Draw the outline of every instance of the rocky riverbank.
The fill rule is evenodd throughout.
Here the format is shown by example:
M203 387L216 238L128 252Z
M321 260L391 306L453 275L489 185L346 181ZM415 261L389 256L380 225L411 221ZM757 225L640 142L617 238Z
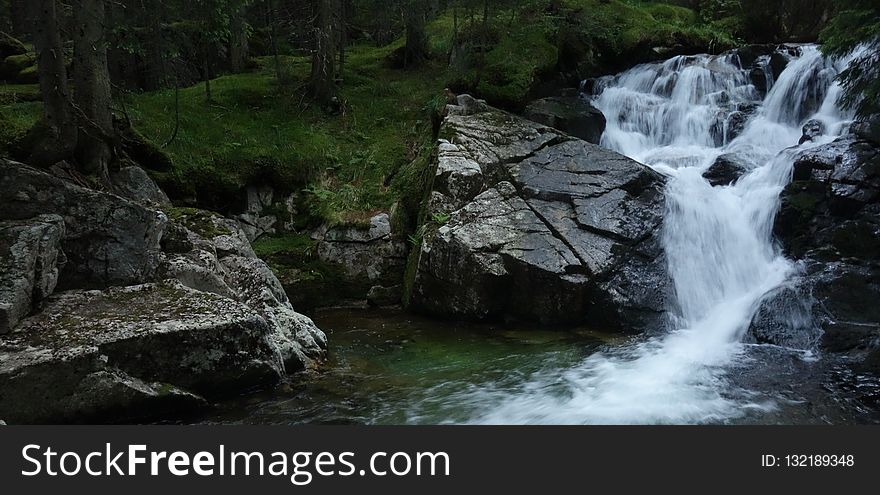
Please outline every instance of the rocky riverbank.
M788 255L801 261L802 273L787 286L768 296L752 325L752 333L758 341L799 348L810 348L817 345L826 352L845 353L859 363L857 368L880 372L880 311L876 303L880 296L880 119L874 117L853 124L847 134L830 143L800 153L795 158L792 183L784 190L774 231Z
M326 338L310 319L294 311L281 284L265 263L256 257L239 223L205 211L174 208L164 202L162 194L142 171L130 171L115 191L128 197L79 185L56 166L51 173L11 161L0 162L0 189L11 192L0 196L0 418L10 422L113 421L141 419L165 412L200 407L217 398L280 382L293 372L314 367L324 358Z

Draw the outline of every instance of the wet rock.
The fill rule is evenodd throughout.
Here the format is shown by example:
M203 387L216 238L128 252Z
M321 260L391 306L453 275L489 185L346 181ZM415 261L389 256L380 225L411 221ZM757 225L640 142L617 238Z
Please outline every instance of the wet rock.
M449 204L464 205L448 214L447 221L428 230L419 248L416 271L409 300L410 308L438 315L481 320L524 320L550 324L588 321L604 327L633 330L662 318L669 287L663 254L655 247L663 212L662 176L623 156L533 122L491 109L477 114L448 116L440 132L455 149L455 160L469 159L482 171L470 175L481 183L455 193L434 188L430 205ZM438 153L438 168L446 167L450 156Z
M390 287L378 286L371 287L367 295L367 303L371 306L378 307L393 306L401 303L403 295L403 285L395 285Z
M753 342L771 344L793 349L808 350L815 349L823 333L815 314L818 310L817 303L813 297L809 280L797 279L765 295L750 324L748 335Z
M746 165L733 154L724 154L719 156L711 166L703 172L702 176L713 186L726 186L736 181L750 169Z
M0 219L21 220L48 213L59 215L64 218L65 230L61 246L67 258L59 283L62 288L98 288L136 284L152 280L159 262L159 242L167 220L164 214L118 196L82 187L39 170L16 162L2 161L0 165L0 190L5 191L0 197Z
M15 332L0 339L0 415L10 421L32 423L82 420L84 415L99 416L118 413L148 415L155 411L137 409L155 401L181 401L191 404L202 402L199 397L216 398L253 386L274 384L283 374L269 338L270 330L263 317L246 306L226 298L193 290L176 283L167 282L103 290L69 291L50 296L40 313L23 321ZM33 391L39 391L40 400L32 400Z
M802 136L799 141L799 145L809 141L813 141L824 134L825 130L824 124L820 121L815 119L811 119L802 127Z
M728 143L732 141L742 133L749 118L746 113L739 111L734 111L727 116L724 128L724 142Z
M774 80L779 78L779 77L791 61L791 59L789 55L783 51L775 51L770 56L769 62L768 64L772 72Z
M822 349L833 352L849 352L861 355L880 344L880 307L876 303L880 295L880 152L876 144L853 133L830 143L801 152L795 157L792 182L783 191L774 230L787 254L802 261L806 266L804 279L809 283L815 302L812 313L824 332L821 341Z
M21 319L29 315L37 304L53 292L58 282L59 269L65 263L65 256L60 246L64 231L63 219L57 215L42 215L31 219L15 221L0 221L0 334L7 333L13 329Z
M596 108L583 98L575 97L549 97L534 101L527 106L524 112L524 117L528 119L554 128L594 144L598 144L606 126L606 120L601 111Z
M127 166L111 174L111 181L115 187L118 194L137 203L158 206L170 205L170 201L166 194L162 191L143 169L137 166Z
M850 132L859 139L871 142L875 144L880 144L880 114L876 114L858 120L851 125Z

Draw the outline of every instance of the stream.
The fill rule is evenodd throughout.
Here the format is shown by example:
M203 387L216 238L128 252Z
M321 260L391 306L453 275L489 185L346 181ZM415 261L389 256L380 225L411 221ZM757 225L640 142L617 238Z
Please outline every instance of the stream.
M827 60L814 45L791 48L785 55L791 59L782 74L774 75L765 55L766 96L758 93L751 75L734 54L675 57L665 62L642 65L597 82L593 102L609 120L601 145L640 161L668 176L663 244L676 292L676 303L669 311L669 326L640 339L606 335L583 329L556 331L447 323L394 312L335 310L319 313L314 320L329 334L331 361L326 370L293 386L223 404L208 422L422 424L453 423L506 424L877 423L880 387L875 380L851 373L842 358L821 355L814 349L792 349L744 343L749 324L764 295L788 281L800 267L783 256L771 233L780 193L790 179L793 157L799 150L829 142L842 133L853 116L837 108L840 89L833 79L848 62ZM702 175L722 155L745 171L733 184L712 187ZM813 119L821 125L822 134L796 148L804 123Z

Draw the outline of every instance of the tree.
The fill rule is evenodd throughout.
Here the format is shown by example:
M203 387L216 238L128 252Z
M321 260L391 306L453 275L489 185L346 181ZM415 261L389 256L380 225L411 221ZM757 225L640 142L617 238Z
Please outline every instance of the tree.
M404 49L403 64L404 68L418 65L427 58L427 37L425 31L426 18L427 12L425 0L408 0L404 7L405 26L406 32L406 43Z
M827 55L839 57L848 55L855 50L860 50L848 68L841 73L839 77L845 93L842 103L846 106L855 108L861 116L880 113L880 5L874 0L841 0L842 9L821 34L822 48Z
M237 2L233 2L229 5L230 11L230 29L229 54L230 70L234 73L239 73L243 71L248 55L248 37L250 28L245 17L248 0L240 0Z
M317 0L317 14L315 26L315 46L313 54L310 82L311 94L322 104L330 103L336 95L336 86L335 58L336 52L335 43L337 42L335 12L336 0Z
M39 83L43 97L43 109L42 122L30 132L26 142L33 143L27 153L26 161L36 166L48 166L68 158L74 150L77 142L77 129L70 104L64 55L60 34L55 0L38 0L34 6L33 37L36 54Z
M107 63L107 43L104 34L105 8L104 0L75 0L73 5L74 19L74 57L75 109L79 124L79 135L76 154L83 170L87 173L106 177L112 154L110 143L113 131L111 105L112 101L111 87Z

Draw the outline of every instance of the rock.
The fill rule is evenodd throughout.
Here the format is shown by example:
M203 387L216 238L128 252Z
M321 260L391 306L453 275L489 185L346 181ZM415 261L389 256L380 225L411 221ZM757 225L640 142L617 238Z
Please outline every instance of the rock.
M480 320L523 320L549 324L590 322L598 327L634 330L662 319L670 287L663 254L656 244L663 213L662 177L654 171L623 156L533 122L491 109L471 115L448 115L441 128L437 170L461 170L460 163L467 162L467 169L481 168L467 175L474 183L465 188L450 188L436 183L431 195L429 219L441 204L462 205L448 214L448 221L428 228L420 245L408 306L413 309L441 316Z
M170 247L163 256L160 271L161 276L176 279L189 288L220 295L245 304L266 320L270 330L269 339L280 361L288 373L315 366L324 356L327 345L326 336L312 321L294 310L281 283L266 263L255 255L235 222L205 211L193 210L173 220L169 226L170 238L165 245ZM201 232L190 231L190 226Z
M791 60L790 56L782 51L775 51L770 56L768 67L771 69L774 80L778 80L779 77L788 65Z
M799 145L809 141L813 141L824 134L825 130L824 124L820 121L815 119L812 119L805 123L802 129L802 136L799 141Z
M719 156L710 167L703 172L702 176L713 186L726 186L736 181L750 169L732 153L727 153Z
M769 87L769 83L768 79L770 75L765 67L753 67L749 73L749 78L759 97L763 98L767 94Z
M876 144L880 144L880 114L875 114L858 120L850 126L850 133L857 137L859 139L868 141Z
M467 156L455 145L444 139L440 139L437 146L439 158L434 180L434 189L444 198L459 198L463 201L479 194L484 186L484 178L479 164ZM451 212L463 206L463 202L450 202L442 205L438 204L433 211L438 212Z
M584 99L576 97L549 97L534 101L527 106L524 113L525 118L554 128L594 144L598 144L605 129L606 120L601 111L596 108Z
M251 242L265 234L271 234L276 232L275 226L278 220L274 215L262 215L265 210L273 206L274 190L268 186L250 186L246 188L245 212L239 214L234 217L239 223L240 228L245 234L248 240Z
M323 357L327 345L324 333L308 318L294 311L281 284L266 263L259 259L232 255L222 258L221 262L225 270L225 282L233 289L236 299L257 311L269 324L271 330L270 337L273 344L283 361L288 371L297 371L309 367L313 367L314 361Z
M200 397L218 398L249 387L275 384L283 374L270 340L270 329L262 317L247 306L222 297L192 290L177 283L164 282L97 291L70 291L50 296L40 313L23 321L14 333L0 338L0 415L10 421L32 423L83 420L85 415L102 417L111 414L148 415L155 411L139 409L145 404L161 401L200 403ZM39 400L31 400L35 390L39 392Z
M0 334L9 333L21 319L29 315L37 303L49 296L54 290L58 282L59 268L65 263L65 257L60 245L64 232L63 219L57 215L42 215L32 219L15 221L0 221Z
M813 297L809 281L802 279L798 279L773 291L764 296L757 311L753 317L749 329L748 334L753 342L771 344L793 349L810 350L815 349L823 333L814 314L816 302Z
M23 164L3 160L0 164L0 190L13 192L0 195L0 219L23 220L47 213L56 214L64 218L65 232L60 246L68 258L58 283L61 288L101 288L109 286L137 284L152 280L159 262L159 243L167 219L164 214L115 195L85 188Z
M822 349L831 352L846 352L861 356L880 345L880 307L875 303L880 297L880 151L877 144L852 133L829 143L800 152L794 157L793 180L782 193L780 209L773 230L788 255L801 260L806 267L803 277L815 301L811 314L824 332L820 341Z
M478 113L484 110L487 106L484 100L479 100L467 94L461 94L456 97L457 104L453 105L447 105L446 110L447 114L452 115L469 115L474 113Z
M324 262L340 266L350 278L367 280L372 284L398 284L402 279L407 251L405 244L392 236L390 219L387 213L379 213L371 218L368 226L351 225L335 227L316 233L315 237L319 240L317 248L317 256Z
M403 295L403 285L396 285L388 287L378 286L378 285L370 288L370 289L367 295L367 303L371 306L378 307L393 306L401 303Z
M724 127L724 143L728 143L732 141L742 133L749 118L749 117L746 113L739 111L734 111L727 116Z
M143 169L137 166L127 166L111 174L111 181L116 188L116 192L121 196L141 204L159 206L170 205L170 201L167 195L163 192Z

